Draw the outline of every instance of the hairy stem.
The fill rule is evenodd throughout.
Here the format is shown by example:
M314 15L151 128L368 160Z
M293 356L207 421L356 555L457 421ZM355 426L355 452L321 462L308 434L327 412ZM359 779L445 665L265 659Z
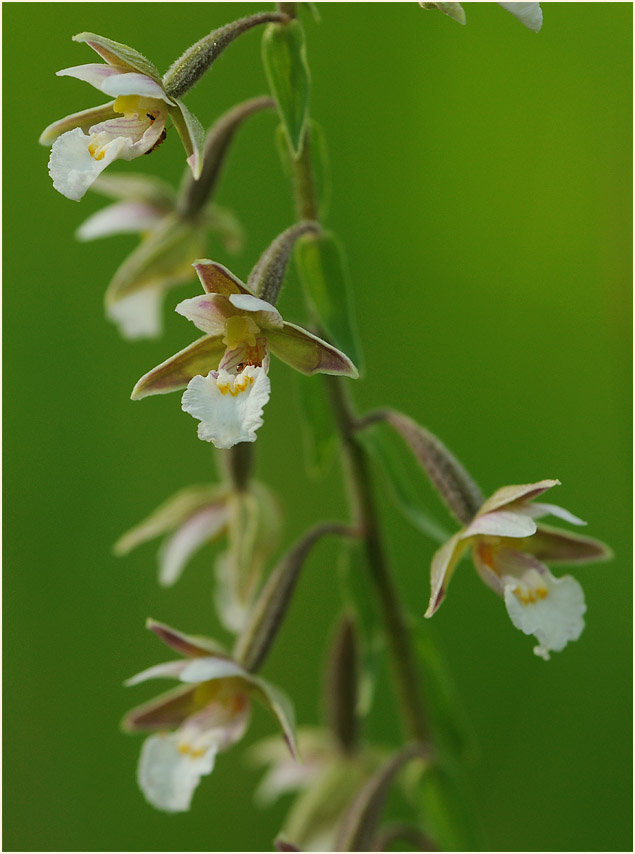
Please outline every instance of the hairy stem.
M278 12L262 12L234 21L213 31L190 47L173 64L163 77L163 85L168 95L173 98L179 98L195 85L221 53L235 38L255 26L274 22L283 23L289 20L286 14Z
M355 435L356 418L351 409L345 386L346 380L335 377L326 377L327 383L349 475L351 503L356 524L363 530L364 545L369 571L379 599L385 627L389 641L405 728L409 736L420 741L427 737L423 702L418 672L405 618L391 574L385 552L373 494L367 457ZM318 201L313 174L309 134L305 133L304 143L300 156L294 160L294 186L296 201L296 213L299 219L318 220Z

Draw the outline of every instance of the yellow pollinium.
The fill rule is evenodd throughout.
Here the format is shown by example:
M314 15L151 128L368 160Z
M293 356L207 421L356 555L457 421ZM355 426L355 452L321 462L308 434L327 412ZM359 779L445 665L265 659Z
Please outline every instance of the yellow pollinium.
M197 759L202 757L205 753L205 748L193 748L190 744L184 743L180 743L178 746L178 752L185 756L188 756L192 759Z
M256 336L260 332L260 328L251 317L247 317L243 315L238 315L227 318L225 330L225 335L222 341L229 349L233 349L242 344L252 347L256 347Z

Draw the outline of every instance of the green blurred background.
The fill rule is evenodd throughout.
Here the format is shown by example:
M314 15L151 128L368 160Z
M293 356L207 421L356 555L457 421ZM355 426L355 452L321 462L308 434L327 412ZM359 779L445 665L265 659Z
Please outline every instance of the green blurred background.
M631 3L544 3L544 29L536 36L495 4L466 4L467 27L411 3L321 4L321 24L303 13L313 85L312 112L326 130L334 187L328 222L346 244L368 370L354 390L361 408L391 404L426 424L448 443L488 493L502 485L558 476L564 484L552 498L590 521L588 531L615 547L614 562L577 570L589 604L583 637L547 664L531 655L532 641L512 628L503 607L464 562L442 609L429 626L446 659L480 746L480 760L467 772L484 850L626 850L631 848L631 520L630 487ZM251 3L4 3L4 297L5 371L4 850L257 850L270 847L288 803L259 814L250 799L260 774L246 765L240 746L220 758L212 776L203 780L189 815L165 816L148 807L135 785L135 767L141 740L117 732L122 712L157 692L155 684L123 690L122 679L167 656L143 625L148 614L187 631L223 636L210 609L210 551L199 554L173 591L157 587L154 545L117 560L110 547L121 533L181 486L213 478L210 447L196 440L194 420L181 412L177 395L130 403L129 390L143 372L193 339L193 328L170 310L178 300L198 292L194 283L168 295L165 337L154 342L124 343L102 316L102 294L114 270L135 244L134 236L78 245L72 232L105 201L90 191L79 206L54 192L47 175L47 151L36 143L45 124L100 102L100 95L78 80L55 78L56 69L97 60L91 50L70 40L85 29L134 45L162 68L207 31L265 6ZM208 252L245 278L260 252L293 218L292 202L273 146L275 116L261 113L240 131L216 198L239 214L249 235L243 254L233 259L212 243ZM307 564L288 618L264 672L293 696L301 724L319 720L318 670L338 606L333 545L323 544ZM302 471L294 377L279 364L272 366L273 394L257 444L259 475L284 496L287 544L317 518L347 513L336 465L325 480L311 484ZM206 125L234 102L266 91L257 29L234 43L186 100ZM383 503L398 585L413 610L424 611L428 595L428 564L434 548ZM178 182L184 163L175 133L155 154L112 170L147 170ZM386 680L369 731L381 741L397 743L400 725ZM293 270L279 304L291 319L302 319ZM274 731L269 717L258 709L245 744ZM430 495L431 508L448 525L443 510Z

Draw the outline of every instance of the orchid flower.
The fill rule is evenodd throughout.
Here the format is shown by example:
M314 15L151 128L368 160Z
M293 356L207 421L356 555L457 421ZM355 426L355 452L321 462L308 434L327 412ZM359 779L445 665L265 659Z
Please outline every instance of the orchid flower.
M154 732L143 744L138 769L138 783L147 801L158 809L173 813L187 811L190 807L192 796L202 777L213 770L217 753L227 749L242 737L248 724L252 697L257 696L277 718L289 750L296 756L293 709L285 695L264 680L246 671L209 639L189 636L149 619L148 628L184 658L151 667L128 680L126 685L135 685L152 678L176 678L184 685L132 710L124 719L123 728L131 732Z
M270 805L286 794L296 794L296 798L284 822L282 833L286 837L295 841L304 851L332 851L342 816L358 790L368 779L385 756L385 750L365 746L349 756L338 750L331 735L326 729L304 727L297 731L299 753L302 757L301 763L286 751L278 739L268 738L257 743L250 749L249 758L254 764L269 766L254 795L256 803L263 807Z
M463 553L471 546L474 565L482 580L503 598L512 623L525 634L533 634L539 640L534 652L548 661L550 651L561 651L569 641L578 639L584 627L583 616L586 610L582 588L572 576L554 577L543 561L558 563L584 563L608 559L611 555L610 549L600 541L536 523L535 519L552 515L572 524L581 525L587 524L568 511L556 505L533 501L547 490L560 483L556 480L545 480L532 484L502 487L486 500L471 522L448 540L434 555L431 570L431 598L425 617L431 617L443 601L450 578Z
M212 544L226 536L229 545L216 559L216 581L215 602L219 618L224 626L236 634L241 630L256 596L266 563L278 545L282 520L282 512L279 500L269 488L257 481L251 481L248 488L236 493L227 486L209 485L187 487L169 498L141 522L123 535L113 547L116 554L125 555L144 542L163 536L163 541L158 551L159 583L166 588L179 580L189 560L202 546Z
M542 26L543 19L541 7L539 2L524 2L504 3L502 2L497 4L512 14L527 27L535 32L539 32ZM455 2L419 2L424 9L437 9L465 26L466 20L465 12L461 3Z
M49 162L49 173L57 190L69 199L79 200L102 171L116 159L130 160L154 150L165 139L167 121L170 117L186 148L187 160L195 177L200 175L203 131L198 121L179 99L170 97L164 89L159 72L151 62L131 48L92 33L80 33L73 40L86 43L104 59L106 64L92 63L59 70L56 75L74 77L88 83L114 99L103 105L70 115L48 126L41 135L40 143L52 146Z
M180 302L175 309L207 334L142 377L133 389L132 398L137 399L153 394L170 392L188 386L182 398L182 408L199 420L198 437L211 442L218 448L229 448L239 442L253 442L262 423L262 411L270 396L270 382L268 376L270 352L287 364L304 374L323 373L358 377L357 370L348 357L331 345L298 326L284 321L273 305L261 299L221 264L202 259L194 264L206 294Z
M89 217L76 232L77 239L89 240L121 233L141 233L141 243L120 265L107 288L105 300L107 317L116 324L125 339L157 338L162 330L162 305L166 291L196 277L191 262L205 252L208 231L213 232L229 252L237 251L242 241L242 229L233 213L214 204L208 205L194 218L182 218L177 209L177 194L169 184L153 176L138 174L99 176L91 188L117 200Z

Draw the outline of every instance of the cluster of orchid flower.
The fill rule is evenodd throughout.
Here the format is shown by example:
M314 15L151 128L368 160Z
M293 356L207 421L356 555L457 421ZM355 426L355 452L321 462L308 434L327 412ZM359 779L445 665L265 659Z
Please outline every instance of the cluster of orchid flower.
M309 141L306 113L294 131L276 77L295 63L268 70L273 95L241 103L216 121L207 135L180 98L205 73L221 50L242 32L258 24L269 24L270 40L286 39L286 49L297 49L298 69L306 62L298 22L288 9L244 18L210 34L187 51L162 78L153 64L133 49L88 32L74 38L89 45L105 62L64 69L57 74L84 80L115 100L57 121L42 133L41 143L52 144L49 169L56 190L76 201L91 187L116 201L87 220L77 233L82 240L123 232L140 232L142 242L116 272L106 294L106 311L127 339L160 335L162 302L168 290L197 276L204 292L179 302L175 310L193 323L204 335L145 374L134 387L132 399L183 390L182 409L199 421L198 437L218 448L226 470L226 482L185 488L119 540L115 550L122 555L149 539L166 536L159 553L159 582L174 585L194 551L225 536L228 544L216 563L216 603L220 621L237 638L233 654L208 638L191 636L151 620L147 627L182 658L149 668L128 681L129 686L153 678L177 679L180 686L126 715L127 730L152 733L142 747L137 779L146 799L168 813L187 810L201 777L212 772L216 755L243 737L254 696L264 703L279 723L285 741L269 741L253 749L253 757L272 766L258 794L263 802L293 788L305 791L290 816L280 850L294 850L295 844L326 850L360 850L375 842L378 794L404 764L418 758L430 765L429 749L417 743L389 760L387 752L360 745L356 629L349 613L336 640L329 671L336 684L329 730L300 730L300 764L291 705L283 693L256 674L280 626L300 568L314 542L325 534L364 538L363 525L320 524L289 551L263 583L266 568L281 539L281 506L271 490L251 477L252 459L247 452L263 422L263 409L270 396L269 364L271 353L301 374L356 378L359 373L326 318L315 315L317 334L284 320L275 305L292 251L305 244L318 253L333 245L314 211L274 239L252 270L246 284L219 262L203 258L210 230L232 251L241 248L241 228L234 215L210 202L232 136L250 114L277 107L287 134L290 159L305 166ZM498 489L487 501L464 469L436 437L410 419L389 409L349 420L341 436L351 443L373 424L386 424L404 441L462 527L433 555L428 618L439 608L456 565L469 548L478 574L503 600L513 625L538 639L534 652L545 659L581 635L585 608L583 590L572 576L554 577L545 563L580 563L608 558L610 550L598 541L536 522L549 514L577 526L585 523L559 506L535 500L558 483L555 479ZM158 178L137 174L100 175L110 163L151 153L165 138L169 118L185 148L188 171L179 192ZM538 3L500 3L533 30L539 30L543 19ZM461 21L466 22L460 3L426 3ZM315 787L325 796L317 810ZM313 810L303 800L311 787Z

